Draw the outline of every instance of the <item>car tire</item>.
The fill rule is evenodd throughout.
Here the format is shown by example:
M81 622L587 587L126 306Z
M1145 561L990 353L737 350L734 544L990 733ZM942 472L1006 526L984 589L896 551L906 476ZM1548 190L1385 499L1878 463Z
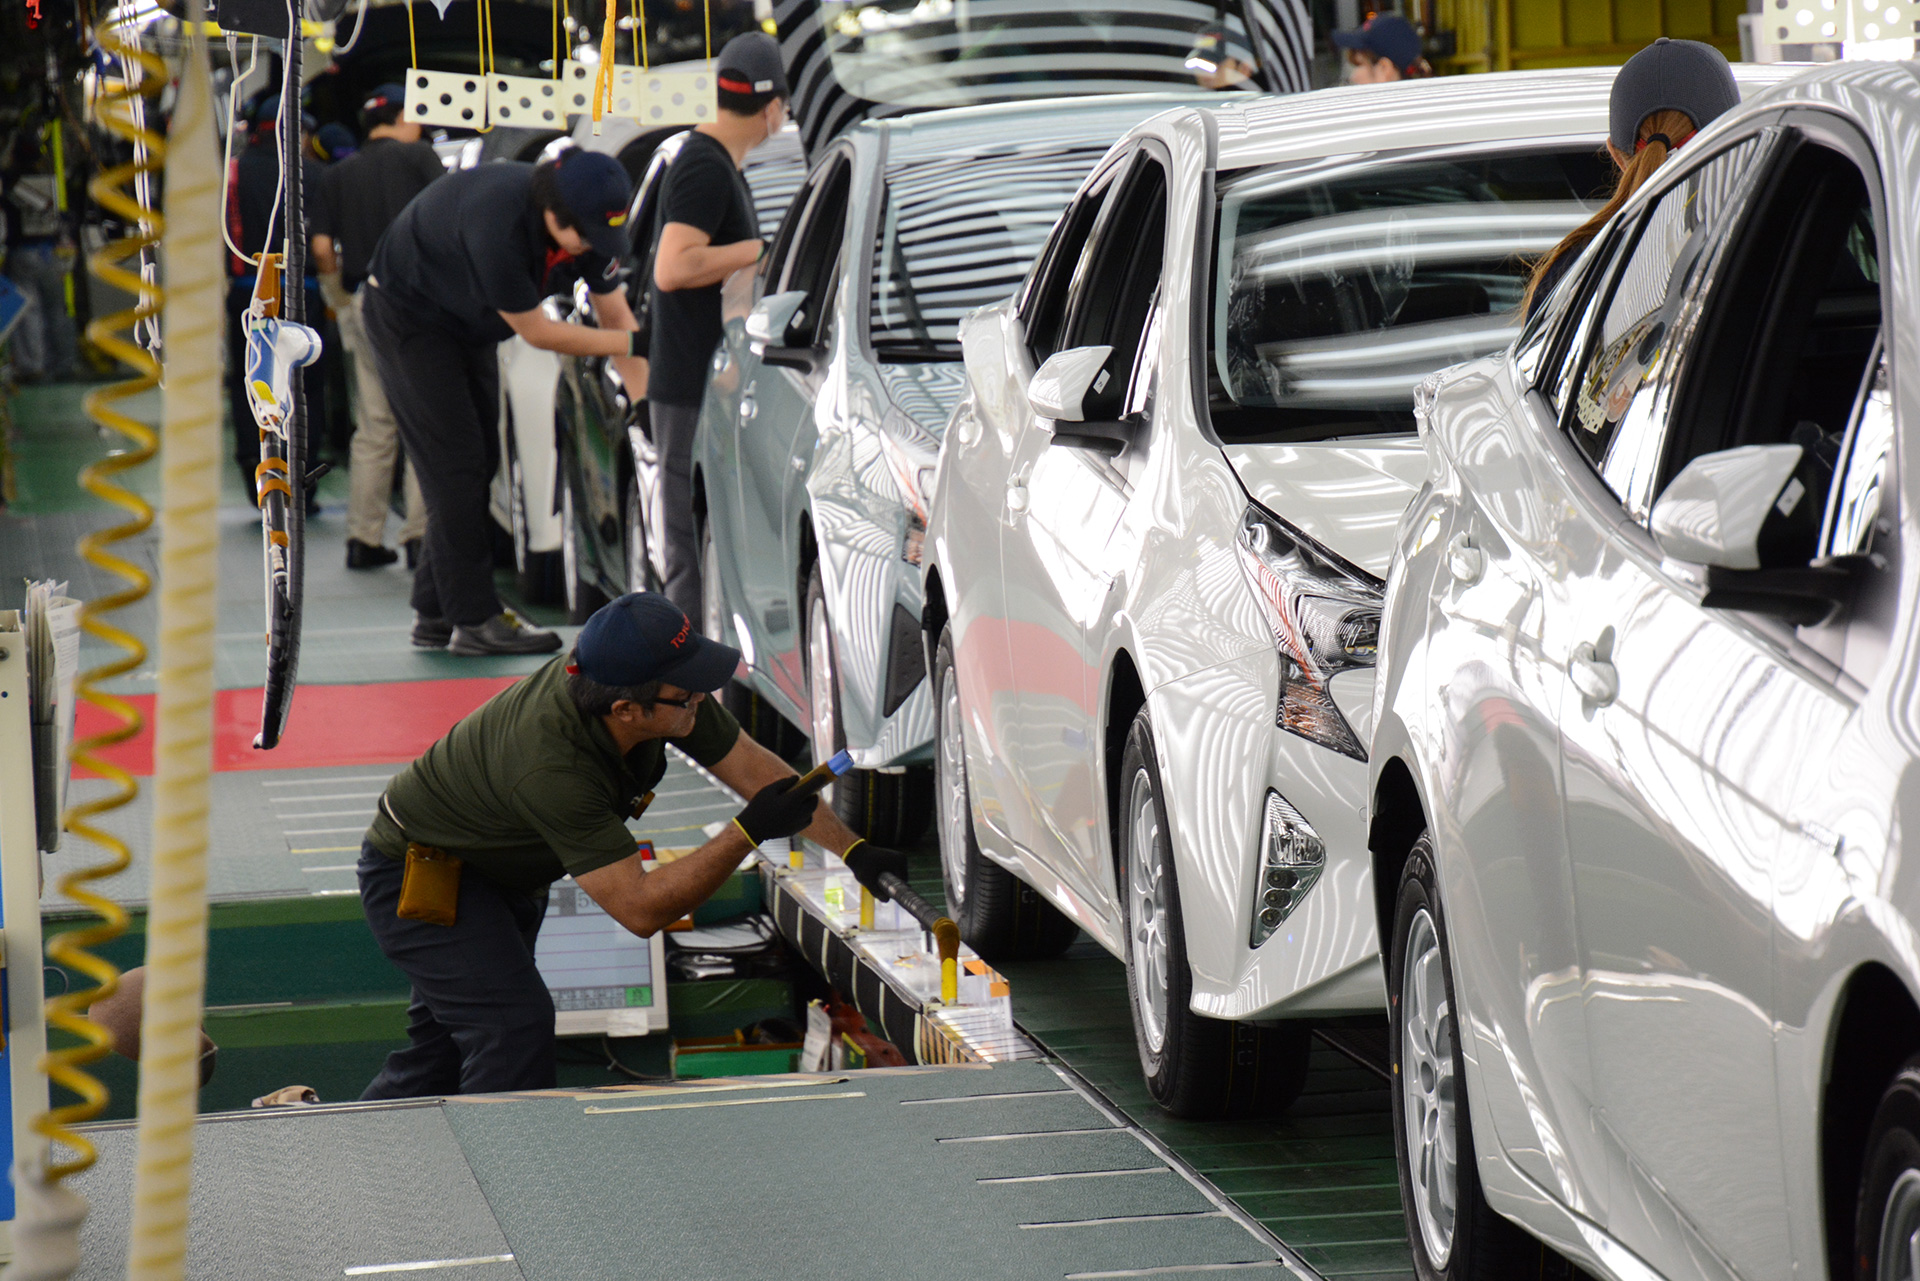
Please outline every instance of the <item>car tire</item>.
M1143 1077L1155 1102L1177 1117L1198 1119L1278 1113L1291 1106L1304 1085L1312 1043L1311 1030L1303 1021L1265 1027L1203 1016L1191 1010L1192 975L1186 954L1186 936L1150 713L1143 708L1129 729L1118 777L1118 878L1126 924L1125 958L1128 990Z
M564 551L536 552L529 548L528 497L525 489L523 469L509 434L508 456L510 499L510 526L517 591L523 602L529 605L556 605L566 600Z
M825 795L837 816L855 833L882 846L897 847L915 842L925 831L931 817L933 786L931 769L912 767L896 773L852 769L827 787ZM811 715L809 738L814 761L823 761L846 746L841 720L837 657L832 639L822 579L817 564L810 573L806 601L804 649Z
M807 745L806 734L779 714L772 704L749 686L736 678L723 687L721 695L722 706L734 717L748 737L785 760L792 761L800 757ZM699 550L702 591L702 634L724 643L726 607L711 522L703 516L699 518Z
M1042 959L1060 955L1079 934L1079 926L1033 888L981 852L975 835L958 710L957 677L951 626L942 627L932 671L936 715L934 789L943 884L948 915L959 925L963 940L984 958L995 962Z
M1418 1281L1502 1281L1536 1274L1541 1247L1488 1205L1479 1185L1458 1028L1448 936L1437 885L1431 836L1423 832L1410 851L1398 887L1389 962L1391 1109L1399 1183Z
M1886 1281L1914 1277L1910 1242L1920 1230L1920 1056L1903 1065L1881 1097L1869 1129L1855 1215L1855 1281Z
M562 479L562 546L560 554L563 568L564 601L569 625L582 625L599 609L609 601L597 583L588 576L581 554L576 505L571 480Z

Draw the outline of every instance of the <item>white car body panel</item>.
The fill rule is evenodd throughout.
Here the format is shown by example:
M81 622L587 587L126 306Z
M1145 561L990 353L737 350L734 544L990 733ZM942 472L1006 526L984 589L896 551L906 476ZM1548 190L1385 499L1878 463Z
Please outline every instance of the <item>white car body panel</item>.
M501 394L500 432L501 464L495 476L490 495L492 513L502 528L512 530L513 487L509 464L509 444L519 461L527 551L539 553L559 551L562 543L562 520L554 499L558 463L554 434L556 390L561 358L558 354L533 347L517 335L498 345Z
M1920 253L1920 78L1913 64L1835 64L1772 88L1689 145L1696 154L1769 112L1814 106L1846 122L1871 145L1885 210L1879 274L1896 425L1897 509L1891 528L1898 582L1886 658L1863 686L1739 611L1704 609L1559 428L1511 355L1437 375L1423 425L1429 472L1399 531L1381 636L1371 771L1374 791L1404 766L1435 844L1480 1178L1490 1204L1597 1276L1614 1281L1778 1281L1828 1274L1822 1127L1842 994L1865 967L1886 973L1920 1002L1920 861L1901 858L1900 813L1920 774L1920 730L1912 692L1920 661L1920 469L1910 464L1920 412ZM1596 707L1567 678L1575 647L1612 628L1618 696ZM1465 534L1483 560L1455 556Z

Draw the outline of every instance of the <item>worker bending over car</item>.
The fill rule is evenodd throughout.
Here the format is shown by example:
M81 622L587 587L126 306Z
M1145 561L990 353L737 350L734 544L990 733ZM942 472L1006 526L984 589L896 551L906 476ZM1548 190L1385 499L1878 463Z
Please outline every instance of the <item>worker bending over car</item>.
M406 206L378 241L363 290L362 317L379 375L425 501L428 524L412 587L413 645L467 655L552 652L562 644L556 633L529 625L503 606L493 587L494 524L488 495L499 460L497 344L515 334L537 348L570 355L610 357L631 398L644 397L648 362L635 349L636 322L621 285L631 184L625 169L611 156L574 149L540 165L495 161L436 180ZM569 291L575 278L586 280L598 327L561 322L540 308L548 294Z
M602 607L584 626L570 655L556 658L471 713L388 784L364 842L357 870L365 915L383 952L412 982L407 1048L393 1052L362 1098L379 1099L550 1088L555 1085L555 1009L533 957L551 883L566 874L629 932L645 937L684 917L713 894L760 842L803 834L841 856L860 883L885 901L881 874L906 875L906 857L859 840L815 795L789 795L797 776L786 763L751 739L711 694L732 678L741 654L698 633L684 612L658 593L633 593ZM646 871L627 825L666 772L669 742L750 801L717 837L682 857Z

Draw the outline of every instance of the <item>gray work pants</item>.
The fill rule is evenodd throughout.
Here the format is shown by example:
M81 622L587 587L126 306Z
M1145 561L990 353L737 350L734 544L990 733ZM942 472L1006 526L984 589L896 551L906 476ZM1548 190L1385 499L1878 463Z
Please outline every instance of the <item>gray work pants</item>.
M649 402L648 411L652 437L660 457L660 497L665 532L663 593L699 626L702 615L698 535L693 512L691 472L694 441L700 412L699 407Z
M364 287L342 306L336 306L336 318L342 342L353 363L355 403L355 428L350 448L347 522L349 538L371 546L384 546L386 522L399 443L397 424L376 370L362 314ZM410 459L405 466L404 485L406 516L397 536L401 545L423 537L426 523L425 507Z

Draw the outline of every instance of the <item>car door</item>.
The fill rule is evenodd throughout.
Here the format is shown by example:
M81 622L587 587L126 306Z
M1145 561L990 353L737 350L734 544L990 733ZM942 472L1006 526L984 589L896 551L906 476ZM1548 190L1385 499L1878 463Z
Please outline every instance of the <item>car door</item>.
M966 744L968 779L983 847L1005 856L1016 831L1027 832L1026 807L1011 765L1019 723L1018 692L1012 669L1011 617L1001 558L1001 541L1013 514L1009 505L1016 458L1046 444L1028 440L1038 430L1026 395L1033 369L1058 349L1080 266L1120 165L1108 164L1094 174L1063 213L1038 259L1014 310L991 309L963 323L961 330L970 390L944 440L942 465L947 473L943 518L949 532L947 581L957 646L956 664Z
M732 601L734 613L747 624L754 667L798 707L806 706L805 678L798 659L802 606L796 579L799 485L813 446L815 405L827 380L828 361L814 360L804 369L772 364L748 349L739 360L740 391L735 415L737 508L728 530L734 540L721 551L740 593ZM763 295L802 290L809 298L795 318L793 346L818 349L825 346L839 278L852 169L850 151L841 148L824 160L792 208L800 218L775 274L770 270Z
M1697 160L1649 206L1636 243L1589 338L1565 428L1595 467L1606 497L1559 526L1579 590L1569 596L1561 727L1567 827L1598 1138L1608 1157L1611 1232L1666 1277L1787 1279L1794 1270L1774 1068L1773 883L1783 849L1803 838L1790 803L1805 767L1846 717L1828 663L1778 619L1759 611L1704 607L1700 579L1665 559L1649 528L1660 489L1694 457L1739 445L1803 443L1803 471L1775 508L1782 521L1810 522L1792 560L1811 561L1832 474L1826 440L1839 441L1878 327L1877 295L1864 333L1849 310L1863 273L1845 249L1867 196L1852 162L1778 127L1729 141Z
M1122 514L1130 486L1109 454L1055 443L1051 424L1029 410L1011 460L1001 559L1008 614L1011 673L1017 689L1017 726L1009 744L1009 760L1019 793L1016 839L1061 876L1101 916L1109 914L1110 856L1102 846L1099 732L1100 672L1104 635L1098 631L1112 579L1102 556ZM1137 379L1161 279L1167 203L1167 161L1157 147L1144 144L1129 157L1072 280L1058 349L1109 345L1113 351L1088 403L1088 420L1118 420L1145 412L1145 378Z

